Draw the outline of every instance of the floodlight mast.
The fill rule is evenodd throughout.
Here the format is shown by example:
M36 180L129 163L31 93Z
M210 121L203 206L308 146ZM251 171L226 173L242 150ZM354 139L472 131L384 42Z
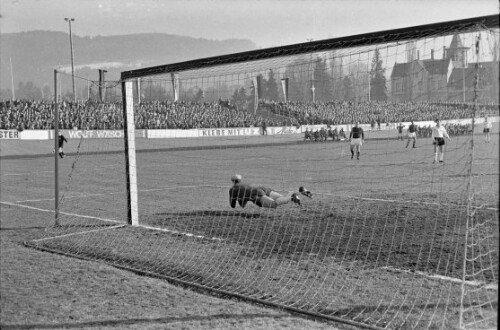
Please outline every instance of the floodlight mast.
M75 82L74 67L74 63L73 46L72 35L71 22L75 21L75 19L73 18L65 18L65 22L66 20L69 24L70 45L71 57L72 80L72 84L73 96L74 101L76 101L76 95Z

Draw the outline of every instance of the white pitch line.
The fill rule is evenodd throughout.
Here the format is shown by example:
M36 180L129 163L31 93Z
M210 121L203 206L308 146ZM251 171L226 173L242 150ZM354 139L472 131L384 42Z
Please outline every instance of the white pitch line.
M40 173L52 173L55 171L37 171L35 172L25 172L13 173L3 174L0 176L19 176L28 175L32 175Z
M432 202L424 202L399 200L385 199L371 198L367 198L352 196L348 195L349 198L364 200L373 201L391 202L408 203L420 204L437 205L443 205L460 206L464 206L466 205L452 204L447 204ZM489 207L487 208L483 208L485 209L494 211L498 211L499 209L497 208ZM476 206L472 208L480 209L482 208Z
M164 191L171 190L184 189L200 187L215 187L220 188L220 186L198 185L189 185L187 186L178 186L167 188L144 189L138 191L139 193L143 192ZM124 190L123 192L115 192L95 194L82 194L70 196L64 196L64 199L85 198L99 196L103 196L121 194L127 194ZM47 198L45 199L39 199L19 200L15 203L37 202L46 201L53 201L55 198Z
M394 272L404 273L408 273L417 274L429 278L442 280L451 282L456 283L462 283L461 279L440 275L433 274L429 274L424 272L418 271L412 271L385 266L380 269L391 271ZM465 281L464 284L471 286L482 286L484 285L486 289L494 290L498 290L498 286L495 283L487 284L485 282L477 281Z
M90 194L84 194L69 196L64 196L63 199L86 198L89 197L100 196L109 195L122 194L126 194L126 192L110 192L110 193ZM54 198L48 198L46 199L37 199L23 200L19 200L15 202L17 203L35 202L46 201L53 201L56 199Z
M165 232L173 234L181 235L190 237L199 238L203 239L206 236L200 235L196 235L191 233L181 232L164 228L152 227L154 226L139 225L139 227L147 229ZM223 239L215 237L211 237L210 239L212 240L223 241Z
M381 267L381 269L395 272L412 273L431 278L448 281L456 283L460 283L463 282L459 279L445 276L428 274L423 272L404 270L391 267ZM140 225L137 227L180 235L202 239L206 237L202 235L197 235L190 233L183 232L150 226ZM121 223L120 225L92 230L83 232L74 233L58 236L33 240L35 242L52 239L84 234L99 231L124 227L127 225ZM1 204L31 209L44 212L54 213L53 210L42 209L25 205L0 201ZM122 223L120 221L91 216L80 215L71 213L61 212L61 214L94 219L110 222ZM485 285L486 283L478 281L465 281L465 284L472 286L478 286ZM487 284L484 288L492 290L498 290L498 286L494 284ZM216 237L211 237L210 240L223 241L223 239Z
M115 228L125 226L122 221L91 216L82 215L64 212L60 212L60 214L77 217L93 219L109 222L119 223L121 225L110 227L104 229ZM137 226L139 227L154 230L166 232L185 236L190 237L201 238L205 238L205 236L197 235L190 233L183 232L150 226L142 225ZM54 210L43 209L25 205L7 202L0 201L0 204L2 204L24 208L31 209L44 212L54 213ZM213 240L221 241L224 239L213 237L209 239ZM69 234L67 235L53 237L51 238L55 238L73 235ZM80 232L81 233L86 233L90 231Z
M60 212L60 214L77 217L92 219L109 222L119 223L123 223L122 221L92 216L83 215L65 212ZM54 210L44 209L39 208L20 204L1 201L0 200L0 204L3 204L13 206L30 209L39 211L44 212L52 213L56 212Z
M66 237L79 235L86 234L94 232L102 231L111 229L115 229L124 227L127 225L121 224L123 225L119 225L103 228L101 228L93 230L89 230L81 232L77 232L63 235L55 236L32 240L32 242L37 242L55 239Z

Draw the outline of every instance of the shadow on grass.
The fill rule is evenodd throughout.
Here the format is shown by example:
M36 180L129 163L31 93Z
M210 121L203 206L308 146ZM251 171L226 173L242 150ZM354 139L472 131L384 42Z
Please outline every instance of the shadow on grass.
M143 325L159 323L164 324L183 322L225 320L249 320L262 318L275 319L282 319L290 317L292 315L284 313L274 315L254 313L256 314L243 314L239 315L229 314L221 314L202 316L175 317L155 318L150 319L146 318L140 318L121 320L107 320L86 322L64 323L42 324L0 324L1 329L9 330L38 329L58 329L62 328L69 329L76 329L86 327L97 327L120 326Z
M84 224L75 223L71 224L65 224L53 225L45 227L43 228L48 229L56 229L60 230L69 229L81 228L85 229L92 228L102 228L113 227L118 225L122 225L119 223L108 223L104 224L100 223L90 224ZM124 222L123 225L125 224Z
M246 212L226 210L194 210L196 211L182 212L167 212L157 213L154 215L165 216L191 217L226 217L230 216L234 217L251 218L260 218L261 214L253 212Z

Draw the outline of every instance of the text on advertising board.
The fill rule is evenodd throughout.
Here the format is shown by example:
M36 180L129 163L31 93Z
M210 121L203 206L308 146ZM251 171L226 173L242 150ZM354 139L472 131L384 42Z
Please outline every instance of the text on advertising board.
M0 130L0 139L19 139L19 132L16 130Z

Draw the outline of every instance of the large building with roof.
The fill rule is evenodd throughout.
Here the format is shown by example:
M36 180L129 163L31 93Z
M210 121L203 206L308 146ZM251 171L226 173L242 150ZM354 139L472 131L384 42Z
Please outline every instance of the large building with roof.
M416 102L473 102L476 94L479 103L498 103L499 65L498 61L467 63L467 52L469 48L463 45L458 34L453 36L449 48L443 47L443 57L437 60L434 55L434 50L431 50L429 59L420 59L418 52L415 60L404 63L395 63L391 75L391 99L395 102L411 101ZM479 82L475 88L476 74Z

